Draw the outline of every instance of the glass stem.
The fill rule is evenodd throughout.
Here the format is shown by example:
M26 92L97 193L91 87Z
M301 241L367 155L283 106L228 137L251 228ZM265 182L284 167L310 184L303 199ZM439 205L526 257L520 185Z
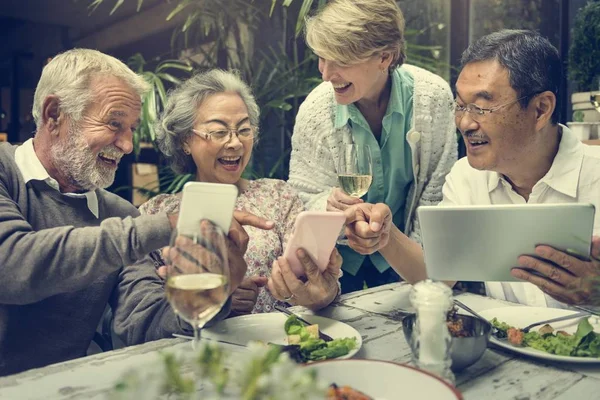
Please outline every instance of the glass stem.
M201 336L200 330L197 323L194 323L193 326L194 338L192 342L192 346L193 350L195 350L199 349L200 334Z

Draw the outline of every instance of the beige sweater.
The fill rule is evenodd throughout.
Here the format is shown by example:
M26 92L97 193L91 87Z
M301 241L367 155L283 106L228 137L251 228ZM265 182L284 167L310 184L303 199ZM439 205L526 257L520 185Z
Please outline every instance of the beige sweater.
M405 212L405 233L420 243L420 229L414 210L420 205L435 205L442 200L442 188L446 176L457 158L457 140L453 106L453 97L449 86L442 78L423 69L408 65L401 66L414 76L413 114L411 128L405 135L412 151L414 181L409 191ZM311 210L325 210L327 199L332 189L338 185L337 178L336 164L339 154L338 149L343 144L352 143L351 131L347 125L340 129L334 129L336 103L331 83L324 82L312 91L299 109L292 139L292 147L289 182L299 193L307 208Z

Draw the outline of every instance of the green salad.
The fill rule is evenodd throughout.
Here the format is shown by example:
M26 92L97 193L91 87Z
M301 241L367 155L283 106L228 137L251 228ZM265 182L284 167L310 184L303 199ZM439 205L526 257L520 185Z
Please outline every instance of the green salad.
M288 337L289 346L282 346L283 350L289 353L292 358L299 362L304 362L321 360L339 357L347 354L357 346L356 337L346 338L338 338L331 341L327 342L319 338L317 325L306 326L298 320L295 315L290 315L287 319L284 325L284 329Z
M556 331L549 325L545 325L537 331L531 331L526 333L519 329L511 326L494 318L491 323L497 330L496 336L501 339L505 338L512 344L519 346L525 346L549 353L563 356L586 357L600 357L600 334L593 331L593 327L589 322L587 318L583 319L578 323L576 334L571 334L561 331Z

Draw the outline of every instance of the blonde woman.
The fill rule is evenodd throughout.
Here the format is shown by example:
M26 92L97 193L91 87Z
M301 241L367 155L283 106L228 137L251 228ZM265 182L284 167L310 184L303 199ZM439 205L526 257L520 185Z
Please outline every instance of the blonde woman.
M400 242L408 249L417 250L420 240L420 232L415 210L419 205L434 205L441 201L444 179L457 158L457 143L453 109L453 97L448 85L442 78L422 69L405 64L404 17L394 0L332 0L314 16L306 20L306 42L319 58L319 68L324 82L311 92L299 109L293 136L289 183L298 191L307 208L313 210L345 210L357 203L386 203L392 211L393 222L405 235ZM411 282L423 278L422 268L412 268L409 261L393 270L385 259L387 248L355 249L346 246L338 246L343 258L342 292L362 289L364 284L374 286L400 280L398 275ZM369 145L373 162L373 182L367 195L361 199L350 197L337 187L336 163L341 145L349 143Z

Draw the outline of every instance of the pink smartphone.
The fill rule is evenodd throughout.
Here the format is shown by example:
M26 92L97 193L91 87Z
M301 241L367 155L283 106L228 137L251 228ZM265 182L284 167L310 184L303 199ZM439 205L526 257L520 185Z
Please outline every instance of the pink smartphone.
M339 212L328 212L304 211L299 214L296 219L293 232L284 252L284 256L288 262L293 272L299 277L305 276L305 270L297 257L296 252L299 248L303 248L316 263L321 271L325 270L328 264L329 258L338 238L345 221L345 217L343 213Z

